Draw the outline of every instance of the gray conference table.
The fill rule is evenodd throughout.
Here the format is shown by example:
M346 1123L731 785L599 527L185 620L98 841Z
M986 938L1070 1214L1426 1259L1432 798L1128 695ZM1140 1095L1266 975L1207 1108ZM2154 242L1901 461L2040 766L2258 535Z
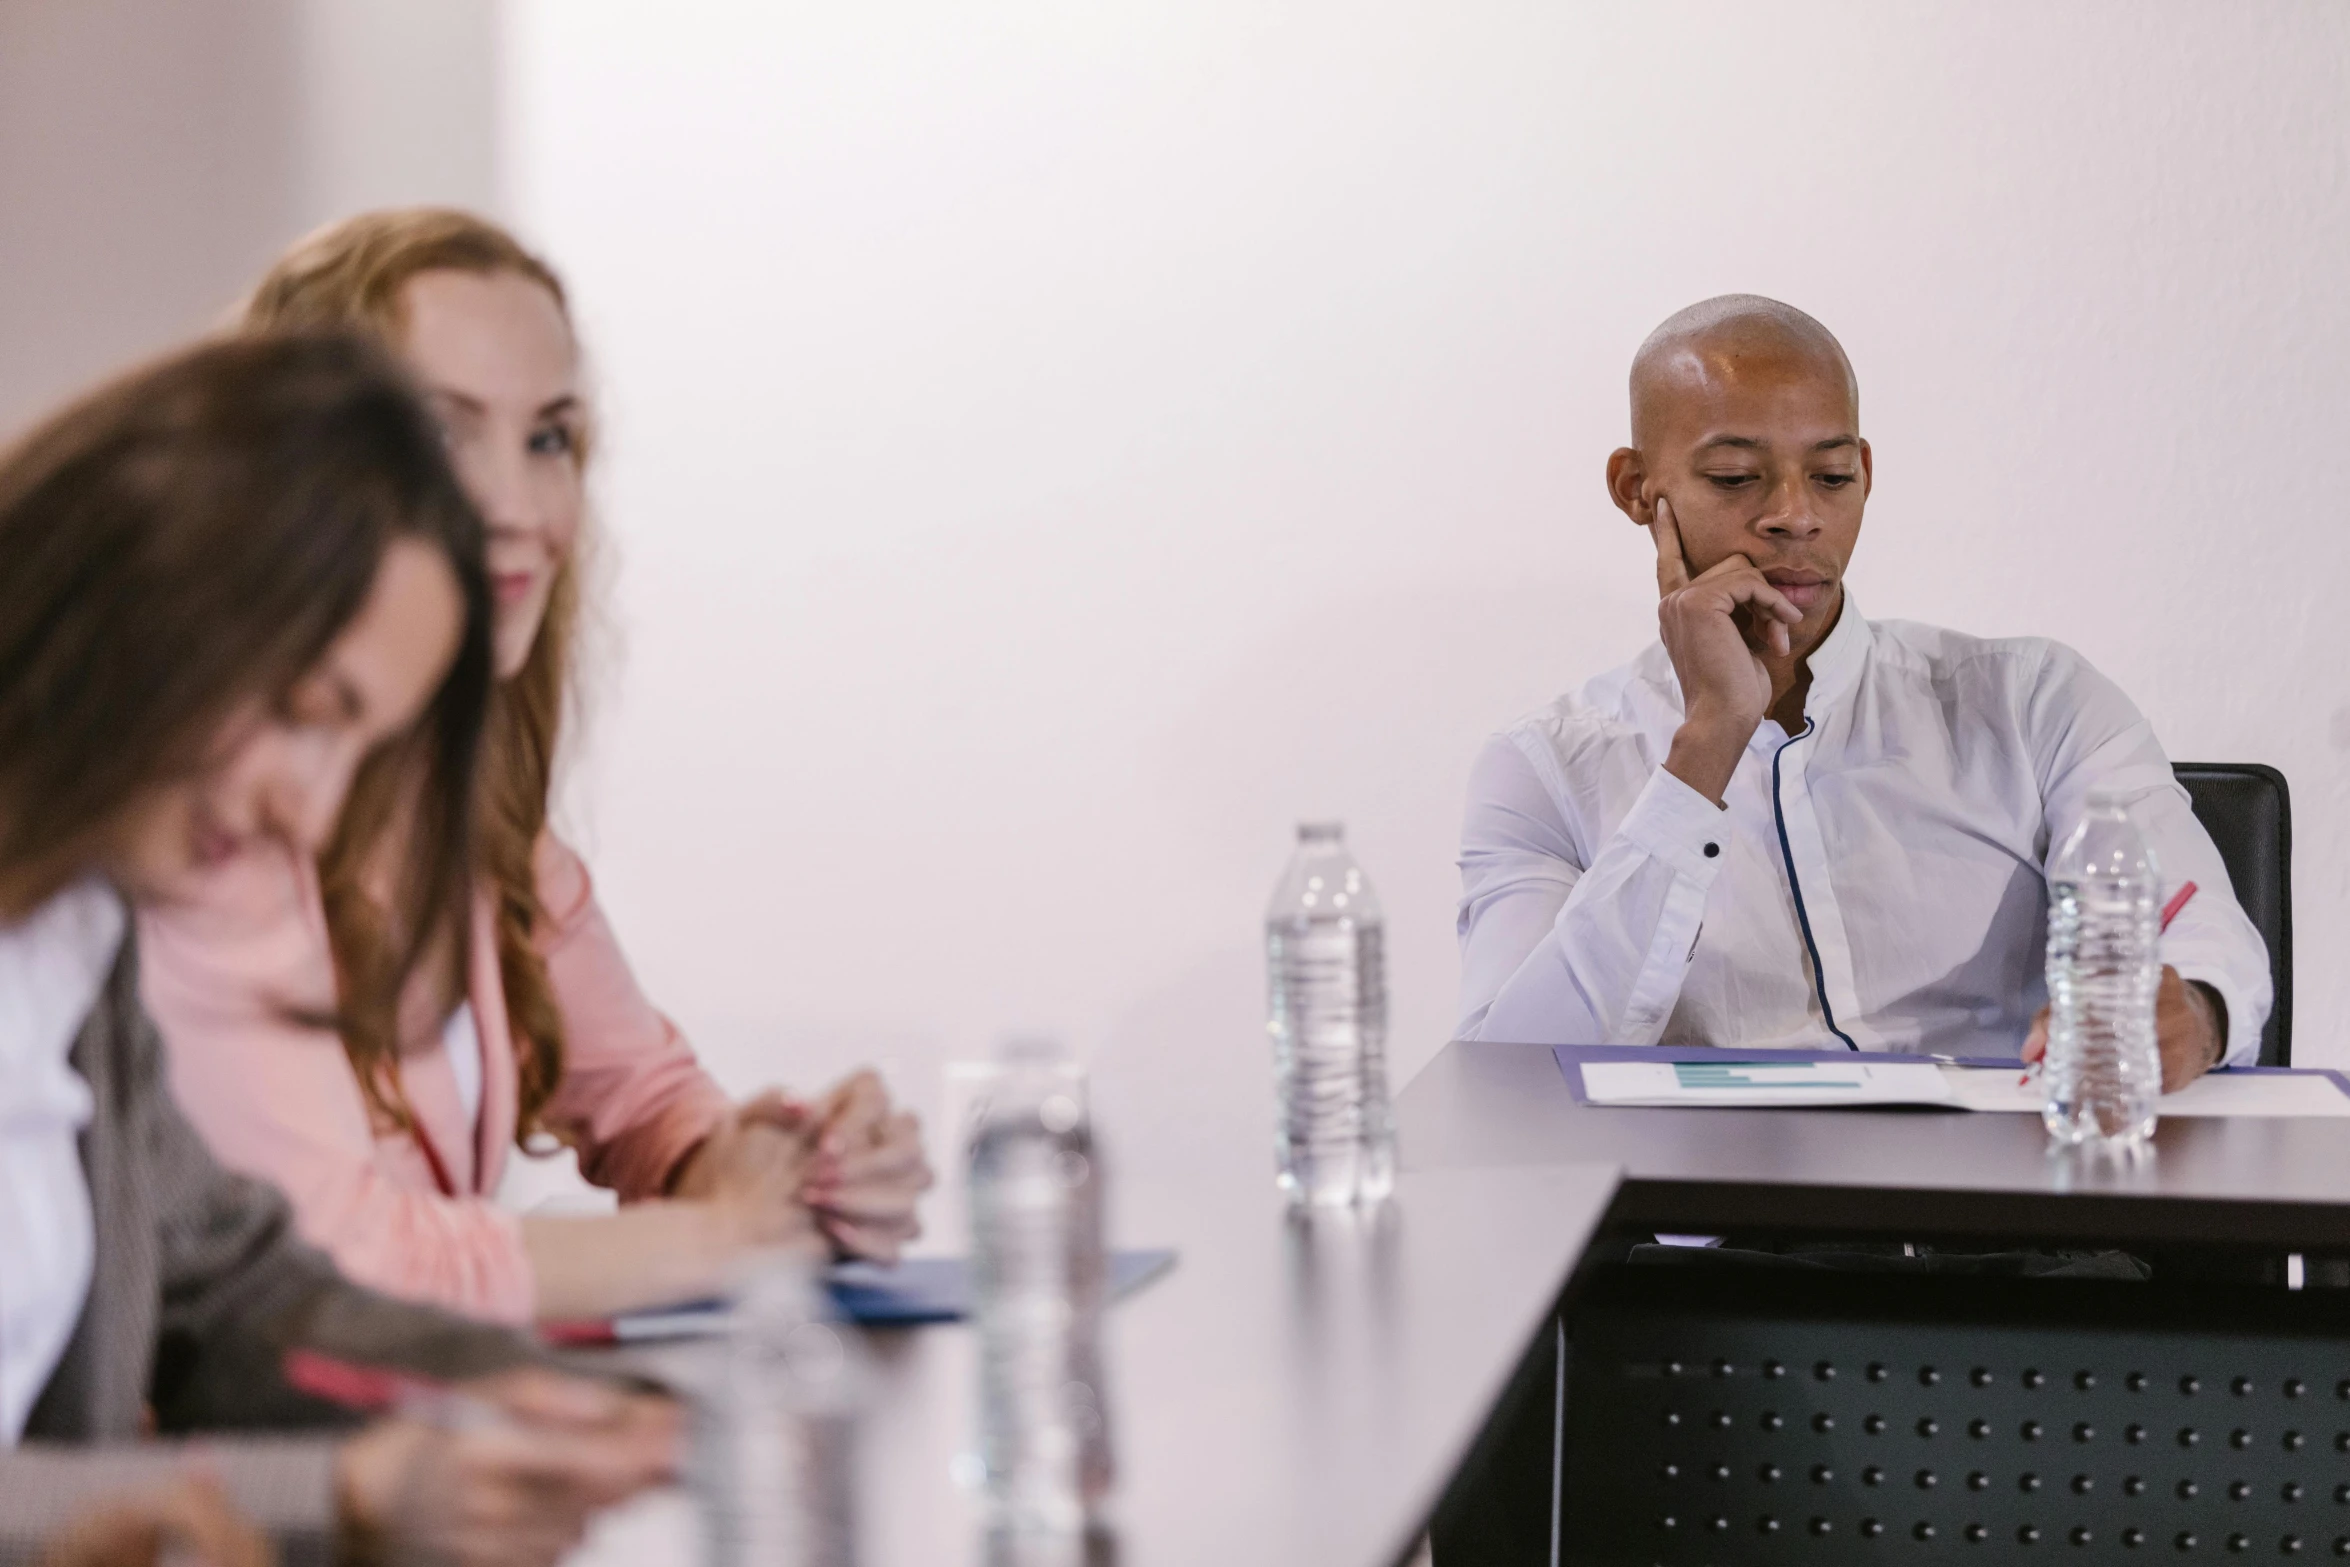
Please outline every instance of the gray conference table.
M1119 1563L1326 1563L1389 1567L1407 1553L1603 1226L1704 1232L1799 1227L1852 1234L2350 1251L2350 1121L2168 1120L2148 1158L2124 1163L2054 1156L2033 1117L1896 1111L1594 1109L1575 1102L1546 1047L1454 1042L1397 1097L1404 1170L1395 1203L1375 1219L1340 1214L1301 1224L1284 1216L1260 1156L1160 1157L1116 1193L1120 1244L1177 1248L1177 1268L1111 1313L1109 1333L1121 1476L1116 1503ZM959 1325L874 1334L861 1498L863 1560L878 1567L947 1567L980 1560L976 1500L952 1478L972 1433L972 1338ZM691 1507L673 1494L622 1514L574 1561L577 1567L683 1567L696 1558Z
M1345 1567L1391 1567L1404 1558L1551 1311L1615 1193L1616 1172L1604 1164L1563 1160L1538 1167L1407 1172L1384 1210L1287 1219L1262 1161L1211 1163L1180 1185L1126 1187L1117 1202L1123 1243L1177 1248L1176 1268L1110 1312L1110 1395L1118 1447L1116 1560L1123 1567L1324 1563ZM947 1567L980 1560L977 1504L953 1477L973 1434L974 1338L965 1326L937 1326L870 1334L871 1388L861 1468L861 1559L871 1567ZM575 1567L684 1567L696 1554L691 1506L673 1493L615 1518L575 1559ZM684 1347L655 1364L684 1381L696 1374L697 1351Z
M1703 1233L1794 1229L1911 1239L1976 1236L2048 1244L2227 1246L2293 1251L2350 1252L2350 1119L2174 1118L2161 1121L2147 1156L2133 1160L2054 1152L2037 1118L2025 1115L1896 1110L1594 1108L1577 1102L1545 1046L1454 1041L1398 1097L1396 1112L1406 1168L1426 1171L1506 1168L1597 1160L1625 1172L1610 1221L1630 1227Z

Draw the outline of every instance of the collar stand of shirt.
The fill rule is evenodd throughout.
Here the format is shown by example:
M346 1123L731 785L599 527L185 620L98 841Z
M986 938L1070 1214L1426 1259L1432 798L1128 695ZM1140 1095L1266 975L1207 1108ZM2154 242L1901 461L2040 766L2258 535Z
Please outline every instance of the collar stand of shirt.
M1828 635L1805 661L1811 677L1805 700L1805 716L1814 735L1819 730L1821 717L1851 693L1865 664L1871 639L1869 628L1848 586L1844 591L1838 619ZM1748 742L1748 750L1774 751L1793 738L1802 739L1807 731L1799 730L1792 736L1776 722L1765 718Z

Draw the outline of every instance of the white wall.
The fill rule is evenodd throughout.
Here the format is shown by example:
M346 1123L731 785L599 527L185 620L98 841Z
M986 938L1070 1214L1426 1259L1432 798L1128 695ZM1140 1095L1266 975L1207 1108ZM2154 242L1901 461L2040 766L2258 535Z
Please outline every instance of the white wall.
M495 202L496 11L472 0L0 0L0 439L98 378L220 324L273 258L294 238L327 220L367 206L425 200L484 206Z
M0 439L98 376L201 328L220 313L291 231L297 141L295 6L275 0L196 0L163 8L138 0L0 0Z
M303 231L360 210L431 202L487 210L500 206L497 154L500 12L492 0L299 0L296 34L300 133L296 144Z
M1266 1087L1256 923L1299 816L1343 816L1389 908L1400 1078L1441 1045L1453 1015L1453 851L1465 762L1486 731L1639 647L1653 632L1647 541L1602 496L1631 349L1672 308L1725 289L1778 294L1825 318L1857 362L1880 479L1852 581L1869 613L2071 640L2139 698L2175 756L2275 762L2296 787L2301 1052L2350 1062L2350 858L2343 594L2349 567L2350 8L2304 3L1527 5L1439 0L742 4L519 0L504 42L513 210L574 280L610 417L602 506L617 544L620 640L573 811L643 978L738 1082L889 1057L921 1100L935 1064L1022 1024L1057 1026L1096 1055L1106 1097L1163 1120Z

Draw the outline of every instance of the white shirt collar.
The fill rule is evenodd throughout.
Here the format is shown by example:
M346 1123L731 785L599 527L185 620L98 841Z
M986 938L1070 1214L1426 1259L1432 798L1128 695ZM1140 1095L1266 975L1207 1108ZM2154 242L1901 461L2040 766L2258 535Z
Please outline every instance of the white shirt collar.
M1847 588L1836 624L1806 661L1812 678L1805 696L1806 734L1816 732L1824 716L1855 689L1869 656L1875 634ZM1788 743L1790 738L1778 723L1765 720L1749 738L1746 749L1768 755Z
M1868 656L1873 635L1850 590L1846 586L1837 623L1808 660L1811 683L1806 695L1806 711L1816 714L1836 705L1857 683Z

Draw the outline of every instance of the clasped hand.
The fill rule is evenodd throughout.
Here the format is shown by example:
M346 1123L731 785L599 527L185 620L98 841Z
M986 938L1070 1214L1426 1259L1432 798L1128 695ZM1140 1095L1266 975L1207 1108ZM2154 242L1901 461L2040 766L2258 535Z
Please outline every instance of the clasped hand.
M672 1195L732 1205L745 1213L756 1243L788 1246L818 1233L843 1255L893 1263L920 1231L916 1203L935 1180L923 1152L918 1119L895 1109L877 1074L860 1070L811 1103L771 1089L737 1106L678 1177Z

